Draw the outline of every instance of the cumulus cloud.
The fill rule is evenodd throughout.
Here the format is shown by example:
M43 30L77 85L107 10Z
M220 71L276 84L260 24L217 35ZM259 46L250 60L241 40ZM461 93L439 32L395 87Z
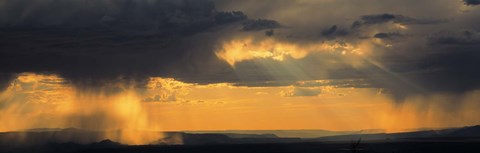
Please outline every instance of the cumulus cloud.
M189 84L174 80L175 79L169 78L168 79L162 78L150 78L148 83L144 92L146 98L143 99L144 102L175 102L182 99L181 98L181 97L187 95L189 91L189 88L193 86L193 84Z

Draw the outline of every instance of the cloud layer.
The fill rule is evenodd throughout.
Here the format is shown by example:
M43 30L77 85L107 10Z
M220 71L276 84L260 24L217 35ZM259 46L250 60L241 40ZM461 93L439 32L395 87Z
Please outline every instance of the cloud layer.
M479 11L477 7L464 8L468 5L477 5L478 1L454 1L444 0L437 2L407 0L403 1L370 0L366 2L350 1L269 0L261 1L246 0L242 1L226 0L217 1L203 0L101 0L97 1L69 0L64 1L46 0L8 0L0 2L0 85L5 86L15 74L26 72L57 74L81 87L93 87L116 82L127 82L141 86L151 77L172 77L186 82L204 84L228 82L246 86L261 82L290 82L329 79L359 79L368 81L370 87L386 89L399 100L415 94L451 93L460 94L480 88L479 73L476 69L480 64L477 60L480 54L478 21ZM150 101L166 99L160 95L151 97ZM358 82L356 87L364 87L363 82Z

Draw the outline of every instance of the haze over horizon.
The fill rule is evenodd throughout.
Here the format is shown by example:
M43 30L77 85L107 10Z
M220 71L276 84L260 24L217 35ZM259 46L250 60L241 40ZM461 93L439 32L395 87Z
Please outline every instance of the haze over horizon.
M140 135L149 141L164 136L145 134L137 131L203 131L234 130L283 130L316 129L339 131L354 131L370 129L381 129L391 133L423 128L447 128L480 125L480 19L480 0L443 0L429 1L407 0L218 0L0 0L0 132L40 128L74 128L90 130L123 131L108 135L126 143L141 144L146 141L134 137Z

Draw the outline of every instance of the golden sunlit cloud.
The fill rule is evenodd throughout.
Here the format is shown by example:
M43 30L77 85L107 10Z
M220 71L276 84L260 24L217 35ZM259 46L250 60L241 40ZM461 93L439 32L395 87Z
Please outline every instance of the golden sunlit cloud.
M356 56L366 54L368 50L364 48L360 48L346 42L330 41L314 43L301 43L283 42L272 38L268 39L260 40L256 41L252 38L246 38L242 39L236 39L223 43L223 44L220 50L215 53L219 58L224 60L232 66L235 66L236 63L248 60L259 59L271 59L281 61L288 57L296 59L300 59L306 56L311 53L318 52L323 52L345 56Z
M147 96L148 97L143 100L146 102L170 102L179 100L177 96L184 96L188 94L190 88L194 86L194 84L182 83L184 82L177 81L171 78L150 78L149 82L146 87L145 96Z

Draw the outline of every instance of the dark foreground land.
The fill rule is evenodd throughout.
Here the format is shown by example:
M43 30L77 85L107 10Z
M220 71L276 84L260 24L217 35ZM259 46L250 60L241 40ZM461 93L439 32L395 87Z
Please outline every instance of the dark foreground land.
M470 127L397 133L353 134L320 137L318 138L293 138L279 137L273 134L242 134L220 133L208 133L196 134L181 132L174 132L164 133L166 137L161 139L153 145L130 146L107 140L101 140L99 136L102 135L102 131L88 131L76 129L42 130L0 133L0 153L480 153L480 126L472 126ZM182 145L164 145L166 144L184 144ZM176 140L181 137L181 141Z
M360 146L352 150L351 143L326 143L314 142L308 143L289 143L267 144L236 144L214 145L180 145L170 146L154 145L138 146L108 145L80 145L68 143L64 144L53 144L37 147L10 148L10 150L0 149L0 153L18 153L22 152L29 153L35 152L46 153L349 153L353 152L360 153L478 153L480 150L480 142L388 142L366 143L360 144Z

